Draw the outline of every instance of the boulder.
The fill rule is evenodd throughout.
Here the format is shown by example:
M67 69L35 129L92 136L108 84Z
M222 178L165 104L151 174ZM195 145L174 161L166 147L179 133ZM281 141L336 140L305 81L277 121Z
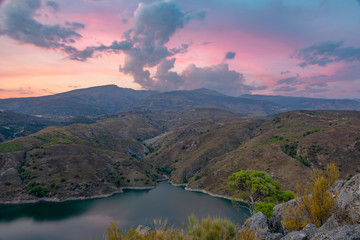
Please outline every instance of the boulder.
M270 219L270 229L273 231L271 232L280 233L284 234L289 232L289 231L283 227L281 222L282 220L282 210L283 206L286 207L290 207L288 206L295 207L296 203L296 201L297 200L293 199L289 201L288 202L276 205L273 209L274 210L273 214Z
M307 239L312 239L312 237L313 237L317 234L318 230L318 228L313 224L309 224L305 226L301 231L303 233L307 236Z
M348 224L360 224L360 174L358 174L352 178L344 184L344 185L341 189L337 199L336 206L335 218L341 225Z
M328 220L318 229L321 231L329 231L335 228L340 226L340 224L337 220L333 214L332 216L328 218Z
M284 238L284 235L280 233L272 233L267 235L266 235L264 239L265 240L280 240L283 236Z
M349 225L341 226L331 230L325 230L321 231L321 229L318 230L320 230L315 236L310 239L313 240L359 240L360 238L360 225L358 224L356 225Z
M141 225L138 225L136 229L135 229L138 234L144 236L148 235L152 230L150 227Z
M287 234L287 235L280 239L283 240L307 240L307 237L305 233L301 231L294 231Z
M265 236L271 233L268 223L268 219L267 218L262 212L257 212L259 213L254 214L251 218L247 219L243 227L247 227L249 229L253 231L258 235L259 232L261 234L259 235L263 238L267 237Z

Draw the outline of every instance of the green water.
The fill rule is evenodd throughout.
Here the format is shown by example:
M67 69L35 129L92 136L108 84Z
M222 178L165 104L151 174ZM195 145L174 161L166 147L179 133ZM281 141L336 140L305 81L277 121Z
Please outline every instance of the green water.
M153 226L153 219L167 219L169 225L173 225L176 227L181 227L183 223L187 221L187 217L193 213L200 218L209 216L226 218L235 223L242 223L250 215L244 210L238 210L233 207L231 201L219 198L212 197L205 194L186 191L182 188L173 186L166 182L160 182L156 188L151 190L128 190L123 193L108 198L88 200L71 201L60 203L41 202L34 204L12 205L0 205L0 240L24 239L35 240L49 239L53 240L64 239L70 240L93 239L103 239L104 233L106 229L106 225L115 220L121 229L128 229L132 226L136 227L139 224Z

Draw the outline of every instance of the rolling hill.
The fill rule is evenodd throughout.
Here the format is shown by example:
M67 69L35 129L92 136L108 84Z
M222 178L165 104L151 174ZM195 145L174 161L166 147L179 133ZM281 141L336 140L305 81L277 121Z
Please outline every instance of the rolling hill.
M153 141L149 140L144 143L157 151L144 158L155 166L164 168L174 183L181 184L187 183L190 188L203 189L214 193L230 195L227 189L227 177L237 170L250 169L267 172L277 180L287 189L294 189L296 184L301 182L308 177L312 168L324 168L326 164L333 161L339 166L342 177L348 177L360 171L360 113L355 111L294 111L276 115L267 119L249 119L233 118L216 121L204 120L181 127L170 133L157 138Z
M341 176L347 178L360 171L360 112L352 111L293 111L262 118L245 118L228 111L211 108L198 108L179 112L149 113L136 112L122 113L99 117L95 123L53 127L46 128L32 135L17 138L0 144L0 202L23 200L36 200L40 197L46 197L55 200L100 196L120 191L122 187L145 187L154 186L157 179L162 178L162 174L167 174L175 184L188 184L188 188L203 189L213 193L231 195L227 188L227 177L237 170L252 169L267 172L275 179L280 181L284 189L294 189L295 185L308 177L312 168L323 168L328 163L334 161L340 169Z

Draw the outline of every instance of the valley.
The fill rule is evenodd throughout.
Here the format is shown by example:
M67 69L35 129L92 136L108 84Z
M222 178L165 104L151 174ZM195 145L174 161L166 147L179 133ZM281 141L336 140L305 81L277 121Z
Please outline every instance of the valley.
M360 113L356 111L292 111L264 117L248 117L217 108L195 108L184 111L170 111L159 113L133 112L121 113L94 118L92 123L77 123L66 126L55 126L46 128L36 133L24 137L20 137L0 144L0 181L1 203L31 202L41 200L59 201L106 196L119 192L124 188L139 187L154 187L157 181L167 175L174 184L184 184L193 189L202 189L214 194L231 196L231 192L227 189L227 177L236 171L250 169L266 172L281 183L284 189L295 189L296 184L307 178L313 168L323 169L328 163L335 162L340 170L341 177L348 178L360 171L360 137L355 134L360 132Z

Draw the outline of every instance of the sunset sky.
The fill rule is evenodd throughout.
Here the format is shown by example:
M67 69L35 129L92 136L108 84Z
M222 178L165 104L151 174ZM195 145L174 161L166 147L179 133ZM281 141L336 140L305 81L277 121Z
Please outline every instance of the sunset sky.
M360 98L360 0L180 0L174 1L124 0L0 0L0 98L39 96L95 86L111 84L136 89L150 89L165 91L200 88L204 87L234 96L245 94L258 94L337 98Z

